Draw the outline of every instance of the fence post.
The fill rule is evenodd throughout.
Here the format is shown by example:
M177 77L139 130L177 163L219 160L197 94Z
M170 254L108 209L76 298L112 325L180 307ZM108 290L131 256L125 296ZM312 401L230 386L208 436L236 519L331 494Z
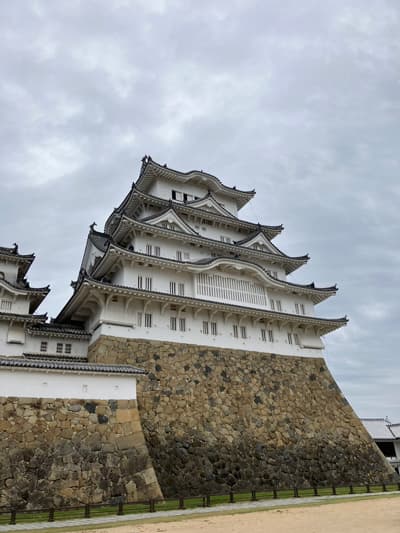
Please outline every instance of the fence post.
M333 484L332 487L332 495L336 495L336 488Z
M206 505L207 507L211 507L211 499L209 494L207 494L206 497Z
M234 498L234 494L232 490L231 490L229 494L229 503L233 503L235 502Z
M206 496L203 496L202 499L202 507L205 508L206 506Z
M179 509L183 510L185 509L184 502L184 497L180 496L182 497L179 497Z
M353 485L350 485L349 488L349 494L354 494Z
M11 510L11 513L9 525L15 525L16 523L16 510Z
M54 510L52 507L50 510L49 508L48 521L49 522L54 522Z
M90 506L89 504L85 504L84 513L84 518L90 518L91 514L90 510Z
M273 488L273 499L277 499L277 497L278 497L276 488Z
M369 483L367 483L366 486L366 493L370 493L371 492Z
M314 496L318 496L318 487L316 486L314 486L313 489Z
M255 490L252 490L251 495L251 501L257 501L256 492Z
M117 515L121 516L124 515L123 502L124 501L119 501L118 504L118 508Z

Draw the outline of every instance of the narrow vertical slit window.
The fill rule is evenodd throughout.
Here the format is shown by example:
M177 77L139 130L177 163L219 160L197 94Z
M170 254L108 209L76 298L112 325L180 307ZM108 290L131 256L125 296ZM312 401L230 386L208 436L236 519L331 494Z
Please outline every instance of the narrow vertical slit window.
M151 328L152 326L152 314L148 313L145 313L145 327L147 328Z
M182 261L182 251L178 250L176 252L176 260L181 261Z
M145 288L146 290L151 291L152 289L152 278L150 277L146 277L145 280Z
M186 330L186 318L180 318L179 321L179 328L181 332L185 332Z
M266 331L265 329L261 329L261 340L264 342L266 342Z
M233 336L236 338L238 338L238 327L237 325L233 325Z
M247 333L246 326L241 326L240 329L241 337L244 339L248 338L247 337Z
M48 342L46 341L42 341L40 344L40 351L43 352L47 352L48 346Z
M160 255L160 246L155 246L154 249L154 255L158 257L160 257L161 253Z
M268 338L269 342L274 342L274 337L273 330L269 329L268 332Z
M213 336L217 336L217 323L215 322L211 322L211 333Z
M152 255L152 245L150 244L146 244L146 254L151 255Z
M143 287L143 277L140 275L138 275L137 286L138 289L142 289Z
M293 342L292 333L288 332L287 336L288 338L288 342L289 344L293 344Z
M177 320L175 316L171 316L170 319L170 329L174 331L176 331L177 327Z
M169 286L170 290L170 294L171 294L175 295L176 293L176 282L172 281L171 280Z
M178 286L178 293L180 296L184 296L185 292L185 290L184 283L179 283Z
M209 334L209 325L208 321L203 321L203 325L202 332L204 334Z

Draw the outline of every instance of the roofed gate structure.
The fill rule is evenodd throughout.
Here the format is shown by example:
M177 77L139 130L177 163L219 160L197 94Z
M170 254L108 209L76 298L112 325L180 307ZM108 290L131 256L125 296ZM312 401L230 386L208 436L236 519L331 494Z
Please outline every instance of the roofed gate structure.
M389 479L393 473L338 388L324 362L322 336L345 325L347 318L321 318L315 314L315 305L336 293L336 286L318 288L313 284L301 285L290 282L288 276L308 261L308 256L290 257L273 245L273 238L283 230L282 226L270 226L239 219L239 211L256 193L224 185L219 179L202 171L178 172L144 157L138 179L119 207L110 214L102 233L91 226L78 278L73 285L73 294L58 316L56 322L77 324L90 334L88 358L92 363L137 365L147 370L149 378L138 383L139 410L147 445L164 495L247 488L343 483Z

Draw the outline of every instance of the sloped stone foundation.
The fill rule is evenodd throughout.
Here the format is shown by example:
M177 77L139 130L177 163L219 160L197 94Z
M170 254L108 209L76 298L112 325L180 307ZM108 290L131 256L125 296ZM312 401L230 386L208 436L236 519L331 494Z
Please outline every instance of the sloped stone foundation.
M129 501L161 497L161 492L152 465L141 427L136 400L82 400L15 398L0 398L0 509L31 509L79 505L114 501L122 496Z
M149 371L148 379L138 381L139 410L144 433L157 476L164 495L191 494L273 486L284 487L389 481L397 478L338 388L323 359L285 356L239 350L215 349L186 344L124 339L102 336L90 349L90 361L102 363L131 363Z

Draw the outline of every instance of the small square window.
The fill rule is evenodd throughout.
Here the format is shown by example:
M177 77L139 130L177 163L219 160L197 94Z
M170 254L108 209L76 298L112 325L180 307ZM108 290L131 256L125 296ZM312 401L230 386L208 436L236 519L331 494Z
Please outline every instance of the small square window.
M71 354L72 349L72 345L70 343L66 343L65 346L65 353L67 354Z
M57 343L56 348L56 352L58 353L62 353L63 351L63 343Z

